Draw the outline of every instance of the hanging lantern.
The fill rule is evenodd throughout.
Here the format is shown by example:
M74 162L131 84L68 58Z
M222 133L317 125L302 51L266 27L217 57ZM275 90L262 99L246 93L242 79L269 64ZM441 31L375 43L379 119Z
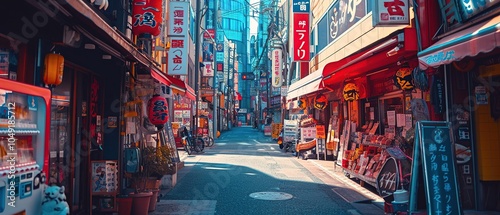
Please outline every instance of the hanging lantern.
M159 95L155 94L148 102L148 107L147 105L148 113L148 117L151 123L157 127L158 129L162 129L165 123L167 123L169 118L168 113L168 107L167 102L165 98Z
M349 83L345 85L343 89L343 96L346 102L347 101L354 101L359 99L359 90L356 84L352 83Z
M45 84L50 85L58 85L62 82L63 78L64 61L64 57L61 55L53 53L50 53L45 56L44 63L44 69L43 80Z
M394 77L394 83L399 89L406 90L412 90L414 87L413 82L412 69L411 69L408 67L402 67L404 68L400 68L396 73Z
M314 102L314 106L316 109L323 110L327 105L328 101L325 95L321 94L320 94L316 96Z
M146 34L150 34L153 36L158 36L161 31L160 27L162 24L162 0L134 0L133 3L132 16L133 20L132 31L134 35Z
M307 105L307 102L305 98L302 98L298 100L298 107L301 109L306 109Z

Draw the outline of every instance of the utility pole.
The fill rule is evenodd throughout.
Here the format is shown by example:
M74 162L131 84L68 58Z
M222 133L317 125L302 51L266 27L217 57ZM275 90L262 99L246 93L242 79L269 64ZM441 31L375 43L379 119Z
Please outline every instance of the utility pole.
M212 137L216 138L217 137L216 133L218 129L217 126L218 116L217 111L218 113L218 105L219 107L218 100L217 92L216 83L217 85L216 76L217 75L216 64L215 54L217 51L217 43L213 37L212 39L214 44L213 45L213 54L214 56L212 69L214 74L212 88L213 86L213 97L212 101L213 105L213 112L212 116L213 120L212 133ZM212 28L215 35L217 31L217 12L218 0L212 0L213 4L213 9L212 13L213 19Z
M200 117L198 115L199 110L200 90L199 82L200 76L200 64L199 60L200 46L200 36L201 8L201 0L197 0L196 3L196 10L195 31L195 54L194 59L195 69L194 73L195 75L195 90L196 96L195 107L195 112L194 116ZM197 128L198 130L198 122L197 118L194 118L194 127L193 132L192 134L196 136L198 133Z

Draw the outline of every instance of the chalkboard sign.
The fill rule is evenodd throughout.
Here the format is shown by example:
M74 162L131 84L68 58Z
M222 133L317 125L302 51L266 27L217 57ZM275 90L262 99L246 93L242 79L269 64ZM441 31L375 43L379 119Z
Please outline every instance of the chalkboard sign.
M397 189L399 185L399 175L398 166L395 158L391 157L385 161L385 162L376 180L377 190L378 191L380 196L384 197L384 198L393 194Z
M424 187L427 206L427 215L433 215L448 214L459 215L463 214L459 197L458 184L456 177L456 173L452 130L449 122L418 121L416 127L414 153L412 168L412 172L410 204L410 214L417 211L418 191L418 179L421 172L423 173Z
M180 158L178 153L175 141L173 132L172 127L170 122L166 123L166 128L165 126L164 132L166 132L166 135L167 141L166 141L169 145L169 147L171 151L172 158L172 162L176 163L180 162Z

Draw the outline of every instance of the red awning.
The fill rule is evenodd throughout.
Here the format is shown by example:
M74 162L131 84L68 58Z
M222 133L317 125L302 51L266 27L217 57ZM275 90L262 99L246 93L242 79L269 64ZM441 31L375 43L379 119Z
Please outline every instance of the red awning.
M188 85L183 81L170 75L166 75L167 79L170 81L171 85L169 85L171 88L181 92L182 93L188 98L194 101L196 100L196 95L194 90Z
M240 93L239 92L235 92L235 93L234 97L235 95L235 100L241 101L242 99L242 97Z
M406 59L407 60L416 58L417 50L416 33L414 28L405 28L401 33L370 49L353 54L341 60L327 64L323 70L323 81L325 86L334 85L344 81L347 79L358 77L364 74L393 66L397 66L397 62L402 59Z
M491 19L445 37L430 47L418 53L419 59L419 67L422 69L426 69L429 67L437 67L441 65L448 64L454 61L458 61L469 56L475 56L481 53L486 53L491 51L495 48L500 46L500 15Z
M156 70L153 70L152 68L151 72L151 76L155 79L161 83L166 85L169 86L171 85L171 82L167 79L166 74L164 74Z
M317 92L323 89L322 76L322 70L318 70L297 81L290 85L287 95L287 100L291 100L302 96L305 95Z

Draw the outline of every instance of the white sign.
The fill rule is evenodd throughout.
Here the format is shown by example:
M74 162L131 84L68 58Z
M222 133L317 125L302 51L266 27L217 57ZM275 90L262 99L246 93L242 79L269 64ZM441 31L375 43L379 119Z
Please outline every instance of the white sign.
M187 75L188 73L188 44L186 43L187 39L185 38L175 37L177 38L171 38L171 47L168 54L168 74L171 75Z
M189 17L188 19L189 11L189 2L177 2L170 2L168 25L169 26L168 33L171 39L171 47L168 54L168 74L173 75L188 75L188 47L187 38L189 27Z
M169 25L168 32L168 36L173 37L177 36L186 37L188 33L189 27L189 17L188 19L189 12L188 7L189 9L189 2L174 1L170 1L169 12L168 27Z
M214 75L214 70L212 62L204 62L203 76L208 77L213 77Z
M375 6L373 10L373 26L384 25L394 25L409 24L409 0L396 0L398 1L390 0L375 0Z
M282 50L277 48L272 51L272 86L275 87L281 87L282 83Z
M288 90L287 86L282 86L281 89L281 96L285 96L286 98Z

